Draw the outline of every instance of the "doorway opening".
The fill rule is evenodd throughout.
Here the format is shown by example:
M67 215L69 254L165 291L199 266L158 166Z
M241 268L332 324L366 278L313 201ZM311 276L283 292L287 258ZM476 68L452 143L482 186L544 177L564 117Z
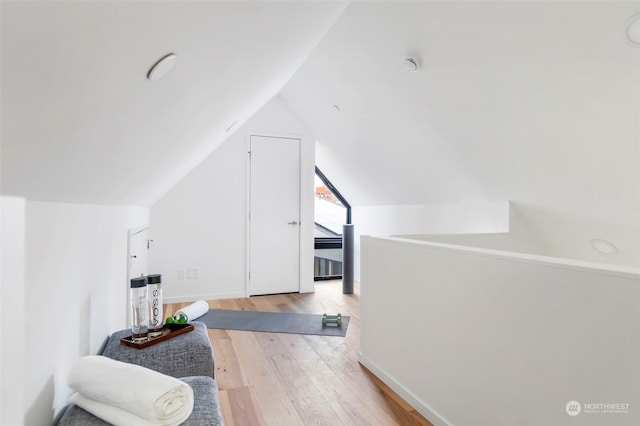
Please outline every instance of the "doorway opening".
M342 262L343 224L351 224L351 206L319 168L315 166L315 193L314 220L315 224L314 239L315 243L314 258L314 281L336 279L342 279Z

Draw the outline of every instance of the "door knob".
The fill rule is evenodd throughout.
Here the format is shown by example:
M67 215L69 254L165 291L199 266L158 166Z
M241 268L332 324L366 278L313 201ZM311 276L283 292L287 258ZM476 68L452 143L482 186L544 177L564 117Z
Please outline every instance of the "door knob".
M298 225L298 222L296 221L292 221L287 223L290 225Z

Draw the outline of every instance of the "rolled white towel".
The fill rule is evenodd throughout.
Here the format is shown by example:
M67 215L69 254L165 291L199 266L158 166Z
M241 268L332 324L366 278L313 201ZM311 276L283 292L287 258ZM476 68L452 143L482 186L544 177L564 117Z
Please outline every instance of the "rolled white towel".
M140 366L122 362L101 356L87 356L79 359L74 365L69 374L68 385L78 393L72 396L71 401L100 418L117 426L143 426L154 425L171 426L178 425L188 418L193 409L194 401L193 389L185 383L177 379Z
M156 420L150 421L137 415L113 406L84 397L82 394L75 392L70 398L70 402L73 403L110 424L118 426L139 426L178 425L184 421L170 422Z
M199 300L187 306L176 311L175 316L178 317L183 314L187 319L187 321L192 321L206 314L209 310L209 306L207 302L203 300Z

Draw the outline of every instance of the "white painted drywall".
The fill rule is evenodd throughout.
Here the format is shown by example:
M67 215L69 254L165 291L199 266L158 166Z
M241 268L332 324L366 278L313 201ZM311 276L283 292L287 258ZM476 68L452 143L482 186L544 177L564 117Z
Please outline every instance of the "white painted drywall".
M623 266L640 267L640 261L635 260L640 254L640 246L635 249L640 232L603 232L603 228L594 223L588 231L581 235L577 233L569 218L565 218L560 222L553 223L549 222L547 232L553 228L558 234L562 234L566 240L562 245L555 244L553 240L544 237L540 231L538 221L530 217L532 211L521 208L517 203L509 203L509 232L489 234L439 235L403 235L408 238L413 239L509 251L562 258L590 262L605 263ZM598 251L590 244L589 235L617 242L617 251L610 253L602 253ZM574 249L568 250L569 245ZM638 219L640 227L640 216Z
M217 148L227 137L226 128L233 122L244 123L282 88L348 4L344 1L318 2L245 1L145 2L128 1L86 2L3 2L1 19L2 37L2 134L1 185L3 194L24 196L29 199L81 203L149 206ZM148 81L145 76L153 63L171 51L177 53L177 62L172 71L158 81Z
M150 234L153 241L150 253L151 272L163 274L163 295L166 301L190 301L200 299L219 299L246 296L246 227L247 205L247 142L249 134L262 134L301 137L301 275L301 292L313 291L314 173L314 138L277 96L231 136L221 146L151 208L151 221ZM198 279L178 279L178 270L198 269Z
M354 265L355 271L354 275L356 280L360 280L360 236L368 235L442 234L487 233L505 232L509 230L509 217L510 207L507 201L498 202L481 202L453 204L409 205L359 206L353 208L352 213L354 228L355 243L354 250L355 256Z
M19 353L24 359L25 425L48 425L65 405L71 392L66 383L69 369L80 356L95 354L109 334L126 326L127 276L127 229L149 222L149 208L67 204L26 201L26 284L24 288L24 320L25 346Z
M27 314L24 308L25 294L25 200L21 198L1 196L0 201L0 265L1 269L0 300L0 425L18 425L23 424L24 414L24 366L25 344L26 339L24 322Z
M362 237L363 268L361 303L361 361L435 424L464 425L635 425L640 423L640 362L640 269L615 266L390 238ZM630 414L581 414L574 419L565 412L565 405L573 400L583 403L630 403Z
M627 20L640 11L637 1L353 1L280 94L318 138L317 164L353 206L419 204L463 203L474 197L491 200L512 200L537 236L554 256L640 266L640 50L625 39ZM603 260L588 244L592 238L605 238L617 245L620 255ZM418 72L408 72L404 66L406 56L416 56L421 66ZM340 112L330 107L339 104Z
M536 233L531 229L521 216L518 208L513 203L509 203L508 208L508 232L498 230L479 233L458 233L444 232L439 234L407 235L398 235L398 236L411 239L460 245L530 254L548 256L552 255ZM473 217L474 211L472 210L468 213ZM457 223L464 223L463 220Z

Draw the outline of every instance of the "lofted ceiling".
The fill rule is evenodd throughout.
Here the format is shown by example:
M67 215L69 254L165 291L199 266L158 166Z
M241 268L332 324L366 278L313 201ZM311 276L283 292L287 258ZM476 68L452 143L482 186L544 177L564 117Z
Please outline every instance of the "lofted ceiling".
M2 108L1 193L30 199L79 203L151 205L220 145L230 133L225 130L237 120L236 129L277 94L317 137L317 163L353 205L453 203L481 200L510 200L521 218L554 255L596 259L588 243L593 237L611 240L621 251L612 263L640 265L640 49L625 39L625 23L640 10L640 1L443 1L285 1L5 2L1 3L1 94ZM172 51L179 56L175 68L161 80L150 82L144 76L157 59ZM408 56L418 58L419 71L408 72L403 61Z
M317 164L353 205L431 204L485 200L509 200L552 254L640 266L640 46L634 46L625 36L627 20L640 12L640 1L546 2L486 2L427 1L423 2L353 2L279 95L318 138ZM616 259L599 257L588 244L591 238L609 239L621 249ZM417 57L420 69L410 73L403 62L407 56Z
M568 196L565 191L583 183L585 178L598 189L611 190L609 202L637 187L637 157L638 137L640 50L624 40L625 21L640 10L640 2L353 2L282 92L281 97L299 114L320 141L319 163L339 175L357 173L361 179L344 179L347 191L355 204L396 204L455 201L478 195L497 199L523 191L540 193L541 198ZM403 58L416 55L422 67L415 74L406 70ZM386 170L402 178L390 179Z
M345 8L346 2L268 2L171 1L11 2L2 1L1 7L2 193L36 200L104 204L150 205L221 144L228 135L226 130L234 121L238 127L278 93ZM173 51L179 57L173 70L163 78L153 82L146 79L147 70L160 58Z

